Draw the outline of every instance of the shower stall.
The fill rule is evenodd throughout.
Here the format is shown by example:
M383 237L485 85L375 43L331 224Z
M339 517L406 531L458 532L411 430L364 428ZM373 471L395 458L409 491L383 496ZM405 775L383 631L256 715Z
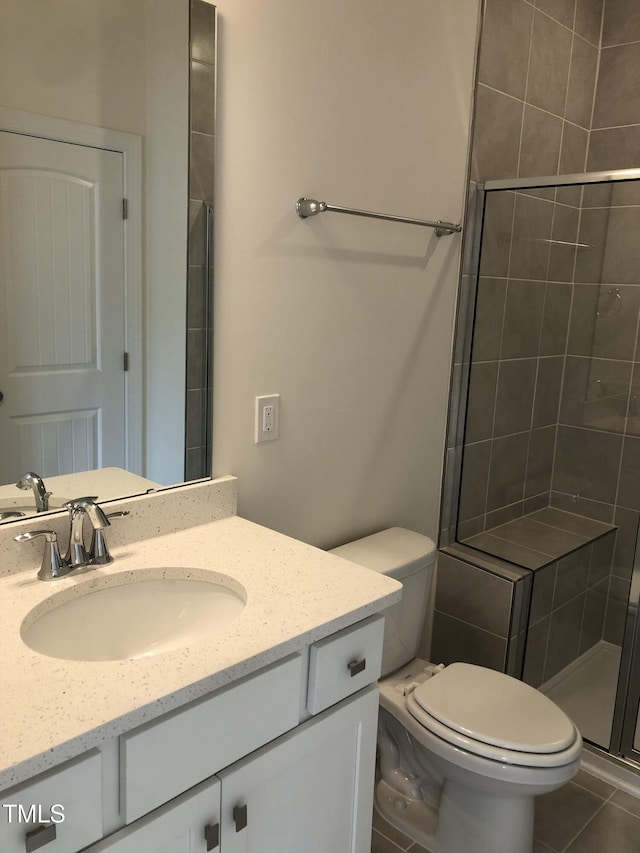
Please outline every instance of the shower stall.
M469 635L467 659L485 663L480 650L497 634L496 610L505 606L502 655L489 661L545 692L573 717L587 742L609 755L640 764L640 644L637 611L640 594L640 562L636 559L640 490L640 169L613 172L493 181L474 187L471 197L459 311L441 532L442 587L435 602L434 645L445 648ZM458 576L457 596L471 598L464 611L447 589ZM494 622L484 622L483 607Z

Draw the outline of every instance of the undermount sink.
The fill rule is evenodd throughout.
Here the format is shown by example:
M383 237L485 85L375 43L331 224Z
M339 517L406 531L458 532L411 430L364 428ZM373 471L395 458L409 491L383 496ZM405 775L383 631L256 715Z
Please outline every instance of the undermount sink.
M135 659L163 654L214 636L240 615L246 603L246 593L243 587L230 577L204 570L177 568L161 568L122 573L105 578L88 580L52 596L28 613L21 626L21 639L33 650L47 656L69 660L96 661Z

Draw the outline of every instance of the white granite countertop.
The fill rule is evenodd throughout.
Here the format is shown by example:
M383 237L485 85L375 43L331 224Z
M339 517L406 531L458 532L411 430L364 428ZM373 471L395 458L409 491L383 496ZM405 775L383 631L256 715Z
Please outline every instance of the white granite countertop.
M400 583L245 520L234 516L192 528L111 549L115 563L53 582L38 582L35 569L0 578L0 790L6 789L126 731L231 682L378 611L400 599ZM53 594L90 582L98 586L117 572L178 566L227 574L246 590L246 607L222 632L185 648L152 657L130 660L87 662L56 659L33 652L20 638L20 627L26 615Z

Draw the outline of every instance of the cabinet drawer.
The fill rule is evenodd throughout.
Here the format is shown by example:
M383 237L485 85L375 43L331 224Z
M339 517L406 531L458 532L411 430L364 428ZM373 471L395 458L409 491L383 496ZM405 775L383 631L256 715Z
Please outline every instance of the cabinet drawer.
M380 678L384 627L384 616L374 616L312 645L310 649L309 676L307 699L307 707L310 713L316 714Z
M2 793L2 806L0 817L0 852L5 853L28 853L35 850L45 853L74 853L102 837L102 770L100 753L95 749L80 758L69 762L23 785ZM48 825L41 821L51 821Z
M301 657L295 655L230 685L203 699L121 737L121 809L125 822L129 823L176 796L247 754L297 725L299 721L301 680Z

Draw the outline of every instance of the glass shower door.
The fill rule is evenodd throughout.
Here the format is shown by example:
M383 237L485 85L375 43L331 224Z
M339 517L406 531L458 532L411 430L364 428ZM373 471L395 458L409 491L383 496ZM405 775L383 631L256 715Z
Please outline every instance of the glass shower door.
M548 694L575 719L586 739L605 749L620 750L621 721L629 684L630 660L629 633L636 611L629 607L632 570L640 513L640 243L640 182L637 173L489 182L484 187L484 208L470 362L456 534L456 541L490 556L522 566L532 572L532 598L522 678ZM640 748L640 732L634 714L629 750Z

